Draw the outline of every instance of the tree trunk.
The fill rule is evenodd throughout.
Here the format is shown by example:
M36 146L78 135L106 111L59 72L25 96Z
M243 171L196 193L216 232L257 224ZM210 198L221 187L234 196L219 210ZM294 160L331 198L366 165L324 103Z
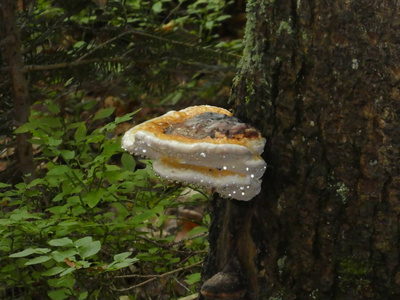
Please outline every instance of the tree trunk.
M28 83L24 73L24 65L21 50L21 43L15 15L15 1L11 0L2 0L0 7L0 24L4 25L3 32L4 36L1 44L3 47L3 58L7 61L9 68L13 86L14 98L14 115L15 125L18 127L27 122L29 117L30 109L30 103ZM33 151L32 146L28 141L31 136L27 133L17 134L17 149L20 167L22 174L27 176L27 181L29 182L35 178L35 167L33 159Z
M233 86L231 99L235 102L237 116L259 128L268 141L264 156L269 166L263 180L263 192L248 203L218 199L213 202L213 221L210 234L210 252L203 271L203 280L217 290L219 282L213 285L211 277L218 272L236 274L246 291L243 299L396 299L400 296L399 232L400 202L400 133L399 126L400 104L400 3L392 0L358 0L334 1L302 0L260 1L250 0L247 5L248 19L246 27L245 48L239 72Z

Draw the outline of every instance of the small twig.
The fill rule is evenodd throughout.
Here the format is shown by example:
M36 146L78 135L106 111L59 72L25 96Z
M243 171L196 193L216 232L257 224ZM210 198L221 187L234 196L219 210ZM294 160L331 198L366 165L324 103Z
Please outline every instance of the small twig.
M196 254L201 254L207 252L205 251L189 251L172 249L171 247L173 247L184 243L187 241L194 239L203 235L205 234L200 234L183 240L182 240L178 242L166 244L161 244L146 237L140 236L138 237L141 239L158 247L168 250L178 253L182 253L187 254L187 253Z
M201 233L188 238L182 240L177 242L173 242L166 245L168 247L175 246L183 244L188 241L201 237L203 237L209 234L207 233L209 232L203 232L205 233Z
M131 286L127 288L120 289L116 289L112 288L112 290L119 292L123 292L138 288L149 283L158 279L163 278L181 271L187 270L199 265L203 263L203 260L188 266L173 270L173 271L168 272L158 275L152 275L153 278L150 279L135 285ZM147 276L145 275L139 275L136 274L132 275L114 276L114 278L129 278L141 276Z
M101 59L95 59L79 60L72 62L66 62L49 65L26 65L24 68L24 72L37 71L46 71L56 69L72 67L75 67L80 65L96 63L102 63L106 62L117 63L124 63L131 62L131 60L130 59L122 58L105 58Z

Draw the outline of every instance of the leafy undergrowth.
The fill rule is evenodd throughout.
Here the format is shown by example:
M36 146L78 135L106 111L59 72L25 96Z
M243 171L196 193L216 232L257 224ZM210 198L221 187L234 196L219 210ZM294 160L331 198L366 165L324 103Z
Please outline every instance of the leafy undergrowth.
M30 122L17 129L16 133L30 132L35 146L37 164L40 168L37 178L30 183L22 182L15 185L0 183L0 235L0 299L118 299L123 295L127 299L174 299L196 293L196 286L200 278L201 263L207 249L206 237L208 217L204 217L202 210L208 196L192 191L186 194L179 185L163 182L153 173L150 161L136 159L121 149L120 138L114 134L117 127L135 118L135 112L114 118L114 108L92 109L97 104L93 101L78 102L74 108L75 116L67 115L54 101L46 100L36 104L41 110L31 112ZM188 210L198 214L184 214ZM86 114L85 121L79 118Z

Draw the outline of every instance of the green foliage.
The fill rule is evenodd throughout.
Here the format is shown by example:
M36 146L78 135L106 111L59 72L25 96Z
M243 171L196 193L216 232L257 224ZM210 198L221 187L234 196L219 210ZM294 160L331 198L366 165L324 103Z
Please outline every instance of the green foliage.
M26 11L22 19L26 21L22 27L22 36L26 49L26 65L54 65L48 70L46 81L53 83L69 81L69 85L79 84L89 81L103 81L124 87L126 96L131 99L145 93L150 96L164 99L164 104L174 104L178 101L189 101L192 97L212 98L216 101L216 92L232 78L241 48L239 39L232 43L218 41L219 34L217 28L230 16L225 13L226 7L234 2L226 0L199 0L195 1L181 0L163 0L159 1L131 0L127 1L115 0L103 1L106 5L97 5L102 1L61 1L39 0L34 10ZM34 82L38 79L42 79L42 68L40 72L32 71L31 75ZM206 79L209 84L203 84ZM66 62L70 64L59 65Z
M169 281L161 286L169 294L175 279L184 282L187 275L186 286L188 293L192 293L199 278L199 268L190 266L201 261L207 245L203 237L197 237L187 244L172 244L174 236L164 234L164 221L175 218L164 214L167 209L181 204L176 199L180 190L172 185L166 185L155 176L148 161L140 169L132 156L120 150L120 138L112 136L114 129L122 123L131 120L136 112L120 117L105 125L98 122L111 117L113 109L104 109L95 113L90 111L86 120L78 119L92 103L79 103L73 108L76 117L62 114L61 109L54 101L47 100L39 104L42 111L33 111L29 122L18 128L16 132L32 132L32 143L38 147L37 162L43 167L41 176L29 183L22 182L15 185L0 183L0 233L2 237L0 241L0 298L12 297L10 293L27 300L46 295L50 299L117 299L124 288L136 285L152 276L183 268L175 277L166 277ZM195 235L207 230L203 223L191 233ZM140 299L141 290L133 289L134 299Z
M19 11L18 19L23 47L23 58L30 84L30 97L36 101L29 122L12 132L12 83L3 67L2 75L0 113L0 134L14 135L26 132L32 135L30 142L34 145L36 164L41 167L36 180L28 183L21 180L16 184L0 183L0 299L116 299L120 296L129 295L130 299L154 299L164 294L172 299L185 294L193 294L200 279L200 264L208 247L204 237L207 231L208 216L189 233L186 241L174 242L175 236L167 232L164 224L178 220L178 216L166 212L183 205L176 199L181 191L179 186L162 182L153 172L149 161L139 161L120 149L120 140L116 133L123 123L133 120L137 112L125 114L139 107L149 107L159 112L159 106L188 105L203 103L225 106L241 49L241 40L219 39L220 27L229 17L225 9L234 2L230 0L85 0L79 1L40 0L31 2L27 9ZM197 195L186 204L193 205L207 201L204 196ZM103 105L110 95L119 105ZM151 289L141 284L148 279L153 285ZM7 147L1 143L0 151Z

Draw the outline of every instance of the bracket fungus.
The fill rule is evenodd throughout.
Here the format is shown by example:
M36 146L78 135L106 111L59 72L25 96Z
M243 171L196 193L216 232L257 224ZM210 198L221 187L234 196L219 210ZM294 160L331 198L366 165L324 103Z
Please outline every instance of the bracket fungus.
M189 107L180 111L171 111L159 117L147 121L132 128L126 132L122 139L122 147L132 154L144 156L154 160L153 169L160 176L168 180L178 181L211 188L216 192L225 197L247 201L251 199L261 191L261 178L265 171L266 164L260 155L264 151L265 140L258 130L232 116L230 112L222 108L206 105Z

